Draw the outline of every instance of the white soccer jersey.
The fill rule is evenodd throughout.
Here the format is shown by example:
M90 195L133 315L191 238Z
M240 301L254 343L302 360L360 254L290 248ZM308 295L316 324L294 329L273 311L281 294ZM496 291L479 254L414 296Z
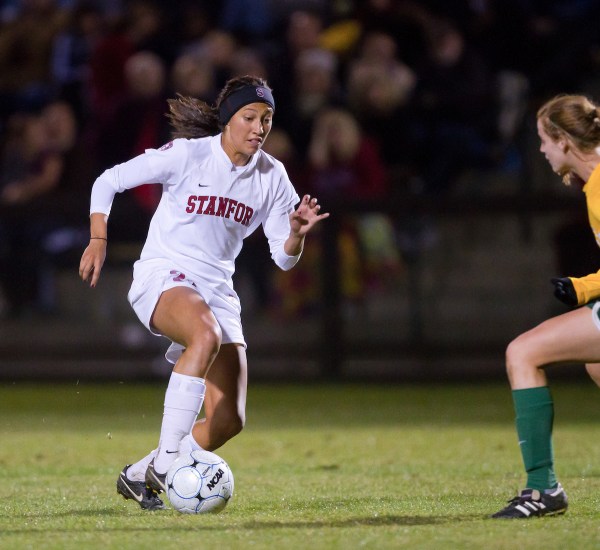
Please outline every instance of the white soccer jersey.
M247 165L239 167L233 165L221 146L221 134L198 139L175 139L159 149L148 149L144 154L105 171L95 182L92 189L90 212L109 214L115 194L147 183L159 183L163 185L162 197L151 221L147 238L138 263L169 259L176 266L200 279L213 289L224 283L231 285L235 259L241 250L243 239L248 236L262 223L268 240L272 258L279 267L289 270L298 261L299 256L288 256L282 248L290 232L289 216L299 199L281 162L260 150L252 157Z

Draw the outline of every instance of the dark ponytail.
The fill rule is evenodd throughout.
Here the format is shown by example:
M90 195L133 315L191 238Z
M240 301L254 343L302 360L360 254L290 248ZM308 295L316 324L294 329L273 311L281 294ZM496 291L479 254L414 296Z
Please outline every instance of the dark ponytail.
M176 99L168 99L169 111L167 116L173 129L172 133L174 138L198 138L217 135L221 130L219 122L218 111L216 107L212 107L202 100L190 97L185 97L179 94Z

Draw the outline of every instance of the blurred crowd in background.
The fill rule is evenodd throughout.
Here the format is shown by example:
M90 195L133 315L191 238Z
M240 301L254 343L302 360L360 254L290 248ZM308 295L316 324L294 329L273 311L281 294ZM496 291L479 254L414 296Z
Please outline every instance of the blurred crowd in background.
M594 95L600 85L600 3L591 0L84 0L0 0L0 286L3 316L18 316L33 310L53 309L40 267L75 251L68 261L74 271L87 238L89 195L93 180L105 169L170 140L166 99L180 93L212 102L228 78L249 73L265 77L273 89L277 104L273 129L264 149L284 162L299 194L314 193L328 211L353 199L381 205L398 191L443 200L465 168L515 169L520 155L514 144L525 116L539 102L558 92L583 91ZM369 286L379 284L403 266L396 219L375 210L342 214L339 241L344 296L358 301ZM312 241L294 275L273 280L266 246L260 236L250 238L237 268L252 277L259 302L292 314L307 311L318 301L315 266L321 261L318 240ZM142 241L159 195L158 186L145 186L117 197L109 225L109 250L113 242Z

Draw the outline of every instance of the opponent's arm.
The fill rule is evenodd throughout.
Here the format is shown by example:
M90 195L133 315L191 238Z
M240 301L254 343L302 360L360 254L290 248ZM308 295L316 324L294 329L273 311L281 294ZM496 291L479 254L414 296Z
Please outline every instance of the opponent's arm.
M571 306L580 306L600 297L600 271L581 277L571 277L555 278L551 280L555 287L555 295L558 299ZM600 243L598 236L600 232L600 181L595 176L586 183L586 203L592 232L596 236L596 240ZM578 181L579 186L585 183L577 176L572 174L571 180Z
M572 282L569 277L563 278L552 278L551 281L555 287L554 292L554 296L561 301L567 305L571 306L575 306L578 304L578 300L577 295Z
M570 277L551 280L555 285L555 296L569 305L583 305L594 299L600 298L600 271L581 277ZM559 281L559 287L554 281ZM561 299L560 295L564 296Z
M600 271L581 277L569 277L551 280L555 285L555 296L566 304L573 306L585 304L594 299L600 298ZM600 187L599 182L590 180L586 188L586 202L592 231L596 236L600 231L598 224L600 219Z

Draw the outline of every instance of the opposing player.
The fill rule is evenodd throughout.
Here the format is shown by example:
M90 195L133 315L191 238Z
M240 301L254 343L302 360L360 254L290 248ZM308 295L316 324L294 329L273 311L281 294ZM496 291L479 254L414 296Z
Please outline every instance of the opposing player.
M117 491L127 499L135 499L143 509L159 509L165 506L157 495L165 489L165 474L181 448L215 450L242 430L244 425L247 384L246 344L242 330L239 299L233 287L234 262L242 247L243 240L262 224L274 262L283 270L291 269L300 258L306 234L329 214L322 214L316 199L306 195L300 200L281 163L261 150L271 128L275 107L272 91L263 79L251 76L230 79L222 89L214 106L186 97L169 100L170 119L175 131L173 141L105 171L95 182L92 189L90 215L91 238L80 262L79 275L93 287L97 285L105 259L108 239L108 218L115 194L143 184L162 184L162 197L150 224L148 235L139 260L134 264L134 277L128 298L138 317L151 333L168 338L172 342L165 356L174 366L165 395L163 417L158 447L135 464L126 466L117 480ZM203 405L204 419L195 421Z
M527 476L526 488L510 501L506 507L494 514L494 518L523 518L564 513L568 506L567 496L555 473L552 440L553 416L553 400L548 387L544 367L553 364L586 363L587 371L595 382L600 385L600 272L580 278L570 277L552 279L556 297L570 306L583 306L548 320L516 338L508 347L506 353L507 370L513 398L519 444ZM554 98L543 105L537 113L537 130L542 143L540 148L555 173L562 177L565 183L581 186L586 196L588 214L592 230L600 246L600 111L599 107L582 95L563 95Z

